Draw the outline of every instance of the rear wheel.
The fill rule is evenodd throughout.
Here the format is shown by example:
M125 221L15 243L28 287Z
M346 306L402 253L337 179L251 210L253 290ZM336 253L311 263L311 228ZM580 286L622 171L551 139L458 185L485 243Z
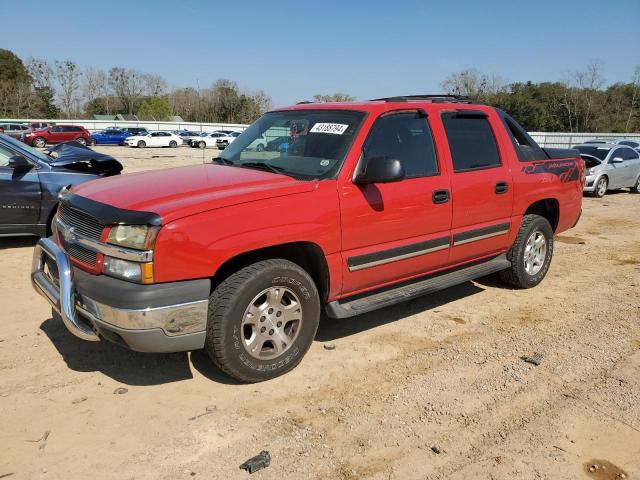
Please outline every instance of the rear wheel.
M593 196L597 198L601 198L604 197L607 191L608 187L608 179L606 176L602 176L597 182L594 188L593 195Z
M140 140L139 142L138 140L137 147L140 148L145 148L146 146L146 142L142 140Z
M236 272L222 282L211 295L209 302L207 332L205 347L209 356L218 367L234 378L243 382L257 382L271 379L292 370L302 359L314 339L320 316L320 301L316 286L307 272L295 263L282 259L272 259L255 263Z
M40 137L36 137L32 142L33 147L42 148L46 145L46 141L44 138Z
M539 284L545 277L550 265L553 254L553 230L547 219L538 215L529 214L524 216L517 236L512 247L507 254L507 258L511 263L511 267L499 273L501 280L517 288L530 288Z
M174 148L176 148L178 145L176 141L172 141L169 143L169 147Z
M264 151L265 147L263 144L258 144L256 148L257 151L260 152Z
M202 149L206 148L206 143L204 141L200 141L198 144L198 146L201 150Z
M640 175L633 186L629 190L633 193L640 193Z

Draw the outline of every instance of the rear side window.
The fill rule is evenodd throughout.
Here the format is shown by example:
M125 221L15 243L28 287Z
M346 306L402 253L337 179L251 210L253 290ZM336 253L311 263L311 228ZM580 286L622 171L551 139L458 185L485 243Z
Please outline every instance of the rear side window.
M437 175L439 172L432 135L426 117L415 112L390 114L377 120L368 139L365 144L365 159L377 157L382 157L401 160L407 178L413 178Z
M615 153L620 154L621 152L623 160L632 160L640 158L637 152L631 148L627 147L624 147L620 149Z
M538 145L515 120L503 112L498 110L504 123L508 133L511 139L519 161L526 162L537 160L545 160L549 158Z
M462 111L442 113L442 119L451 152L454 170L456 172L463 172L500 166L501 163L495 139L490 125L484 113L477 111Z

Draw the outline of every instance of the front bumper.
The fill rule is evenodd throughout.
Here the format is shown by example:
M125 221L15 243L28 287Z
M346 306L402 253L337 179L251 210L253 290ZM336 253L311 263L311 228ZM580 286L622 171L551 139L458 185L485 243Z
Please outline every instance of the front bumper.
M151 352L172 352L196 350L204 347L210 280L199 280L149 285L139 285L102 275L96 276L73 268L68 255L52 240L43 238L37 244L34 251L31 278L35 290L46 299L60 316L67 329L77 337L90 341L106 339L136 351Z
M596 179L596 175L589 175L585 177L585 183L583 189L584 192L593 192L595 189Z

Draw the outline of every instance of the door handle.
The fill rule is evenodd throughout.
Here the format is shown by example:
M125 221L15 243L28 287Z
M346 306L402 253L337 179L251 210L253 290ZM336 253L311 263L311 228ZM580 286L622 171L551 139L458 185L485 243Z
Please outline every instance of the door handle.
M433 192L432 196L432 200L434 204L443 204L448 202L450 198L450 194L449 190L444 189L446 190L437 190Z
M495 193L498 194L503 194L508 192L509 186L507 182L497 182L495 186Z

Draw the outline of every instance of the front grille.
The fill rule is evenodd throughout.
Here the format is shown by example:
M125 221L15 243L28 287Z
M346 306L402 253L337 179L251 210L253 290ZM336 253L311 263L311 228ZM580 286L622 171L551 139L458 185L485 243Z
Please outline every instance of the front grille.
M73 244L65 245L66 252L73 258L91 266L95 267L97 262L97 253L87 249L81 246Z
M75 209L64 203L60 204L59 218L66 224L73 228L76 233L83 236L96 241L100 240L104 225L99 222L94 218L83 212Z

